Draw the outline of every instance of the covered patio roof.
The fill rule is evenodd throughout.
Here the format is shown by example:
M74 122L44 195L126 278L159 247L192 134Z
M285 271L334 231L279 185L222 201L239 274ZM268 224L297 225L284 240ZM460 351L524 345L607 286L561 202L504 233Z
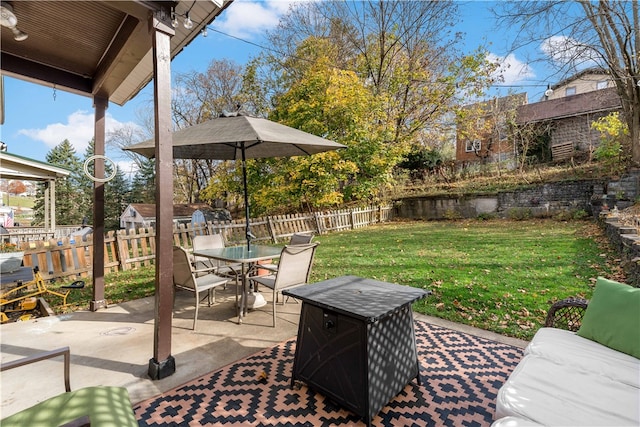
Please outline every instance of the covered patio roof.
M196 37L203 28L223 11L219 6L223 1L201 0L161 1L113 1L91 0L87 1L1 1L10 5L17 20L17 28L28 36L25 40L17 41L11 29L2 26L1 61L2 74L82 95L102 97L122 106L154 78L149 17L154 13L166 25L171 25L172 14L180 18L170 42L171 59L175 56ZM192 29L186 29L181 23L187 12L194 25ZM232 2L226 0L223 9Z
M37 181L49 181L68 176L71 171L51 164L5 152L0 152L0 177L7 179L13 179Z
M105 151L105 112L109 102L123 105L153 79L154 95L156 162L156 247L163 248L156 253L156 287L153 356L149 361L149 376L156 380L175 373L175 361L171 353L173 293L172 270L172 236L173 174L171 102L171 60L228 6L233 0L187 0L165 1L133 0L47 1L33 0L28 1L1 1L3 24L0 43L0 70L2 74L92 98L95 111L94 130L94 166L93 231L93 297L89 308L94 311L107 307L104 297L104 191L105 163L103 158ZM187 28L182 24L188 16L193 25ZM175 19L181 24L174 27L171 22Z
M72 172L60 167L28 158L4 152L0 152L0 177L7 179L13 179L44 182L48 183L45 188L44 193L44 229L54 231L56 226L55 221L55 179L67 177Z

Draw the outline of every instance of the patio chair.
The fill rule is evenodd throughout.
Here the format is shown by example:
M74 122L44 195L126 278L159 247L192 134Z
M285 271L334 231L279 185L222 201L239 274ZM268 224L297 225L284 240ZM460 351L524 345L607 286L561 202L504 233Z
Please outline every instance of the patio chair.
M199 271L198 275L208 272L210 272L220 276L224 276L232 278L235 280L237 286L239 282L239 275L241 274L242 268L240 264L228 264L221 261L210 258L198 256L194 256L194 265L197 271ZM220 234L211 234L209 235L199 235L194 237L192 241L193 250L209 249L214 248L225 248L224 237Z
M287 245L282 250L277 270L274 274L259 276L251 276L250 280L257 284L264 285L272 290L273 318L273 327L276 327L276 306L278 298L278 293L285 289L295 287L306 284L309 278L316 248L319 243L310 243L303 245Z
M196 328L199 306L201 302L200 293L207 291L207 296L208 306L211 306L212 298L212 291L215 301L215 288L219 286L223 286L228 282L228 277L222 277L210 272L199 276L195 275L198 271L192 265L188 252L183 248L178 246L174 246L173 251L173 281L176 288L187 290L195 294L195 310L193 326L194 331Z
M20 427L24 426L55 427L61 426L66 427L102 426L137 427L138 423L134 414L127 389L123 387L103 386L87 387L72 391L70 385L70 350L68 346L58 349L36 354L16 360L4 363L0 366L0 371L4 371L33 364L37 362L57 357L64 356L64 374L65 392L57 395L16 413L1 420L0 424L4 427ZM29 369L37 369L30 366Z
M313 234L303 233L295 233L291 236L288 246L302 245L311 243L314 236ZM278 267L278 263L269 262L271 263L257 264L256 268L267 270L271 274L276 272Z

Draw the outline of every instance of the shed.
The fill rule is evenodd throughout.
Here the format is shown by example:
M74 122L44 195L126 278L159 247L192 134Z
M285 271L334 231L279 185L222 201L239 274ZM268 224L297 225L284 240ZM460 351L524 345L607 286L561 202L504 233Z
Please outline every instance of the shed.
M195 210L192 215L191 221L192 227L193 225L195 230L195 224L205 224L208 222L218 222L231 221L232 219L230 212L228 210L220 208L202 207L202 208Z
M127 206L120 217L120 227L124 229L150 228L155 228L156 222L156 204L132 203ZM210 209L210 206L204 203L198 203L194 204L173 204L173 219L174 225L182 223L191 223L193 214L196 210L203 209Z

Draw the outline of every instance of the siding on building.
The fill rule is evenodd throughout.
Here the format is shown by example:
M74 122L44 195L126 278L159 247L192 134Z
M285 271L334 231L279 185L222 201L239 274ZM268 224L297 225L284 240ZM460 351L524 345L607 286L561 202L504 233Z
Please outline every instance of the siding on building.
M516 123L520 126L538 123L546 123L550 125L551 149L553 160L563 160L572 157L578 153L590 153L598 146L600 139L600 133L591 128L592 123L614 111L621 111L621 103L615 87L606 89L597 90L521 106L517 109Z
M120 218L120 227L124 229L147 227L154 227L156 220L156 204L132 203L125 208ZM191 222L192 216L195 211L199 209L210 209L210 205L203 203L198 203L194 204L174 204L174 213L173 217L174 221Z
M511 138L512 132L507 125L509 117L514 115L518 106L527 104L527 93L520 93L466 106L465 110L469 113L470 120L484 122L485 131L476 136L481 148L477 151L467 149L469 139L463 135L464 124L459 123L456 141L456 160L460 162L477 162L483 159L490 161L501 161L515 156L513 139Z

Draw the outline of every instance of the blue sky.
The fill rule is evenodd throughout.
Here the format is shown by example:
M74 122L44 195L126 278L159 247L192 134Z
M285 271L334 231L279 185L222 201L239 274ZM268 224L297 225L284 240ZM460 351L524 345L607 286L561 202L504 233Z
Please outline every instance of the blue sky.
M44 161L47 153L66 138L76 147L76 152L81 158L93 134L93 111L92 99L11 78L5 77L5 122L0 128L0 139L7 144L9 153ZM201 35L172 61L172 72L205 71L211 60L227 58L242 64L260 51L261 37L264 30L273 29L291 1L280 0L260 1L237 0L209 27L250 42L245 42L209 30L207 38ZM510 90L517 92L528 91L530 102L538 100L550 81L546 80L551 73L539 64L529 66L524 63L525 57L533 52L516 52L507 57L506 53L513 36L508 31L496 29L489 9L495 3L487 1L460 1L459 6L462 13L462 21L456 30L466 33L465 48L468 52L474 51L480 44L486 45L491 53L511 66L504 68L505 88L495 88L494 95L505 94ZM107 111L107 129L138 121L135 111L147 107L152 88L149 84L138 96L122 107L111 103ZM125 174L128 170L125 154L107 149L107 155L119 163ZM530 46L535 50L541 47Z

